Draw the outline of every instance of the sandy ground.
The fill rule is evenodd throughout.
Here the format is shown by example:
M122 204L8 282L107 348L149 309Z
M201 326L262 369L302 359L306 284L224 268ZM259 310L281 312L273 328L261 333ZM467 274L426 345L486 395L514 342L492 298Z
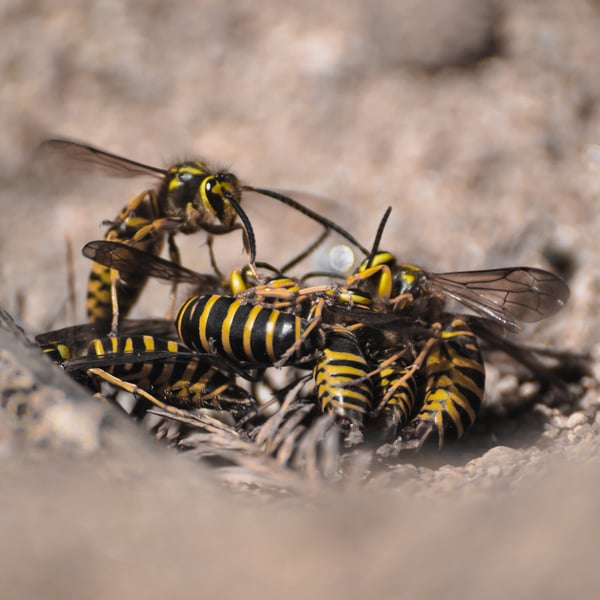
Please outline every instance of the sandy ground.
M600 150L600 5L598 1L357 0L323 3L307 0L292 3L235 1L107 2L36 0L4 3L0 10L0 124L2 234L0 238L0 302L29 334L73 322L59 310L67 297L66 237L74 246L78 296L75 320L82 320L87 263L77 252L140 188L140 181L104 179L76 165L50 165L32 152L39 141L53 135L69 136L160 167L191 156L229 167L249 184L306 192L303 201L353 232L368 247L385 207L394 206L384 243L398 255L438 272L522 264L562 270L573 294L562 314L525 331L524 340L593 354L592 373L600 374L599 246ZM580 402L564 411L532 411L519 418L484 424L456 448L375 470L366 483L357 476L334 488L296 480L291 493L265 494L258 488L222 487L214 472L157 444L110 410L85 397L6 330L1 329L2 398L27 402L33 418L24 424L0 412L1 583L5 598L151 598L184 593L214 597L372 597L531 598L596 597L600 436L598 384L586 378ZM244 203L256 231L260 259L281 264L319 233L314 225L268 199L250 198ZM206 271L208 262L202 233L181 243L186 265ZM240 238L219 239L217 255L224 271L243 261ZM137 316L163 316L167 290L157 284L145 295ZM491 364L487 402L494 405L506 383ZM332 239L306 268L327 266Z

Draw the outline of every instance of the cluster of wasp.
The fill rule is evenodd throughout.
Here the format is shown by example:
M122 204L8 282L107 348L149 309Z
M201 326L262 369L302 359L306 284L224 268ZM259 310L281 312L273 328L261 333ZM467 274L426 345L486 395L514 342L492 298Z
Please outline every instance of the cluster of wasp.
M447 438L460 438L475 421L484 394L485 372L481 345L506 352L536 370L534 353L505 335L525 323L541 320L557 312L567 301L570 290L560 277L539 268L517 267L464 272L432 273L413 265L400 263L394 255L378 248L390 210L383 216L370 251L334 222L281 193L241 184L233 173L212 171L202 162L185 162L165 170L152 167L74 141L55 139L43 143L44 147L122 175L151 175L161 179L156 189L142 191L109 223L105 239L88 243L82 253L93 261L87 292L88 323L42 334L37 339L44 352L78 380L98 389L103 381L132 393L139 401L132 411L137 416L154 407L173 417L207 414L227 424L251 441L268 419L283 413L282 401L297 407L278 422L278 437L292 449L311 421L326 415L349 448L368 439L390 440L404 448L417 447L429 438L441 446ZM251 223L240 205L243 195L250 191L276 199L324 226L324 235L289 264L279 269L256 259L256 242ZM198 273L182 266L174 236L203 230L211 237L241 228L249 263L226 278L220 274L211 251L214 274ZM364 259L350 276L320 273L294 278L286 273L317 247L332 229L365 254ZM127 316L150 277L166 279L173 285L192 284L195 291L181 305L174 319L130 320ZM269 390L271 398L259 400L258 385ZM273 367L286 376L277 388ZM449 301L456 301L468 310L449 310ZM166 240L171 261L159 257ZM320 280L308 286L309 276Z

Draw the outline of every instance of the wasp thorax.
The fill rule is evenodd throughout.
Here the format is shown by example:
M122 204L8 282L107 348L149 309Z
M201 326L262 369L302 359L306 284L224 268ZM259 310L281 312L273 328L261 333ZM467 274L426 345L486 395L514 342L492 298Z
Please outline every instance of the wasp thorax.
M203 210L199 198L199 190L206 180L213 176L203 163L197 162L178 164L169 170L159 194L161 206L164 216L169 218L184 219L189 215L190 206L197 210Z
M423 293L422 285L425 279L425 274L421 268L408 264L399 264L393 274L393 294L397 295L409 293L417 297L422 291Z

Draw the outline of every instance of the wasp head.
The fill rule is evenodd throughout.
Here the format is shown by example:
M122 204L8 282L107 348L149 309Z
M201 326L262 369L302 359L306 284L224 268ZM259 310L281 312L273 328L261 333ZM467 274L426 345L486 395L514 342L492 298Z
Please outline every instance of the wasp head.
M241 192L239 181L233 174L226 172L212 173L205 164L197 161L176 165L169 170L164 182L161 196L163 209L165 217L176 219L185 219L189 217L190 213L194 213L195 220L202 223L209 223L214 217L226 228L232 228L238 213L234 207L234 203L239 203Z

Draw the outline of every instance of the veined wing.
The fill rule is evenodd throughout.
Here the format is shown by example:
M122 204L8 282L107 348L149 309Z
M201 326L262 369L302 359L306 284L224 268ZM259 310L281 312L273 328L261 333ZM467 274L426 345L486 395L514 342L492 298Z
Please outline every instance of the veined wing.
M167 174L167 170L152 166L108 152L88 144L62 138L54 138L43 141L39 146L40 152L56 155L63 158L85 164L87 168L93 169L115 177L135 177L144 176L163 177Z
M560 277L542 269L525 267L513 267L476 271L455 272L436 274L431 274L428 278L428 283L431 287L442 291L452 298L478 313L500 322L509 328L518 329L520 323L529 323L536 322L552 315L564 306L569 296L569 287Z

